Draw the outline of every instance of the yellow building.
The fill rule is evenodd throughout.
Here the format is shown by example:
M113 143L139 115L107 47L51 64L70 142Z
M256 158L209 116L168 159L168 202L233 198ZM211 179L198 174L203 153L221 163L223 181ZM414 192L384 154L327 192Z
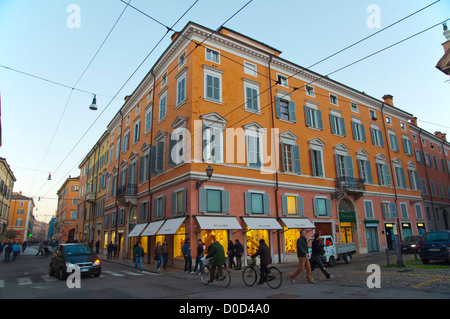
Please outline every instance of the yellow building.
M9 212L10 212L10 204L11 196L14 184L16 179L12 171L5 158L0 158L0 239L2 243L5 239L7 229Z
M27 236L30 234L33 227L33 211L35 206L33 198L22 195L22 191L18 193L12 193L11 200L11 206L8 219L8 230L14 230L16 233L16 237L12 240L22 242L28 240Z

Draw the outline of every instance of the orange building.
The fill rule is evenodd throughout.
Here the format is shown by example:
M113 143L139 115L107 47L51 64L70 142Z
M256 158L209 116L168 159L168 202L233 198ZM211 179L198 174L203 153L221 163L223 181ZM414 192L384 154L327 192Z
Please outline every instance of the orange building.
M226 247L229 240L239 239L248 255L256 251L259 239L266 239L275 263L296 259L296 241L302 228L330 235L339 243L355 242L358 254L394 247L394 231L408 232L399 227L400 223L410 225L411 234L418 234L417 223L427 223L420 213L424 208L420 190L407 183L407 177L416 171L415 157L411 147L410 119L413 115L393 106L392 97L387 95L380 100L281 58L281 51L227 28L222 28L217 32L191 22L171 38L172 42L108 125L109 150L102 234L104 246L111 241L117 245L120 258L129 258L136 242L141 241L147 254L145 260L153 263L150 255L157 242L168 241L170 265L180 266L184 263L181 248L187 237L195 245L196 239L207 240L213 236ZM214 171L209 180L205 172L209 165Z
M80 178L81 177L68 177L57 192L58 198L58 206L57 208L54 226L54 239L61 243L62 242L71 241L76 239L76 223L78 211L79 182Z
M28 235L32 232L34 219L33 215L33 211L35 206L33 198L22 195L22 192L17 193L13 192L11 198L11 208L9 213L8 224L8 230L14 230L16 233L16 238L13 240L16 241L22 242L28 240Z

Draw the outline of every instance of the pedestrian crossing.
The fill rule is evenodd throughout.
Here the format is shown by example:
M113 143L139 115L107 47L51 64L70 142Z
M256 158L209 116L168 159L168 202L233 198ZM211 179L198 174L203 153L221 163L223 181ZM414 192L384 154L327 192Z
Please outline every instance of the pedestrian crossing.
M0 291L8 288L15 287L29 287L38 284L48 283L55 282L60 282L57 277L47 275L28 274L24 274L24 276L15 278L0 279ZM136 271L128 271L124 270L120 271L114 271L102 270L102 275L101 273L100 278L115 278L122 277L126 278L150 275L154 275L158 276L162 274L145 271L140 272Z

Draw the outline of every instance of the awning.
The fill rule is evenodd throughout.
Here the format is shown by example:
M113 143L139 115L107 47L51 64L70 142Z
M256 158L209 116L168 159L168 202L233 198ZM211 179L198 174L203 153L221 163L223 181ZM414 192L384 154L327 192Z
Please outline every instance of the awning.
M133 229L128 235L128 237L138 237L144 229L148 224L149 223L144 223L142 224L137 224Z
M149 224L142 234L140 235L143 236L152 236L156 234L156 233L164 223L166 221L164 220L160 220L158 221L149 223Z
M310 222L307 218L281 218L281 219L286 226L287 227L290 229L313 229L316 227L312 224L311 220Z
M243 217L243 218L249 229L283 229L279 223L277 222L275 218L259 218L247 217Z
M206 230L212 230L216 229L225 230L241 230L242 228L238 221L236 217L228 217L208 216L196 216L196 217L201 229Z
M168 219L160 229L157 233L157 235L171 235L175 234L175 233L184 221L186 218L187 217L184 217L180 218Z

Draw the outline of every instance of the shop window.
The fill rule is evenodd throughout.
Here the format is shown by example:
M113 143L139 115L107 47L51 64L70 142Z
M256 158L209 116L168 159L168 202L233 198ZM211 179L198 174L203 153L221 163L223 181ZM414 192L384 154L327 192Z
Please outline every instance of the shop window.
M228 245L229 238L227 230L202 230L200 234L201 236L200 240L201 239L205 245L206 247L206 252L204 253L207 253L210 245L213 238L223 246L225 252L225 256L228 257L227 253ZM196 253L197 243L195 243L192 247L192 243L191 241L192 251Z
M247 226L247 255L250 255L255 254L259 246L259 241L260 239L264 239L266 244L270 247L269 234L269 230L265 230L257 229L250 230Z
M285 253L296 253L297 251L297 241L299 237L300 239L300 233L301 229L289 229L286 227L284 227L284 233L285 249Z
M184 243L186 239L186 226L184 222L175 233L173 236L173 248L172 255L173 253L173 258L183 258L183 255L181 250ZM192 248L192 241L191 243L191 250Z

